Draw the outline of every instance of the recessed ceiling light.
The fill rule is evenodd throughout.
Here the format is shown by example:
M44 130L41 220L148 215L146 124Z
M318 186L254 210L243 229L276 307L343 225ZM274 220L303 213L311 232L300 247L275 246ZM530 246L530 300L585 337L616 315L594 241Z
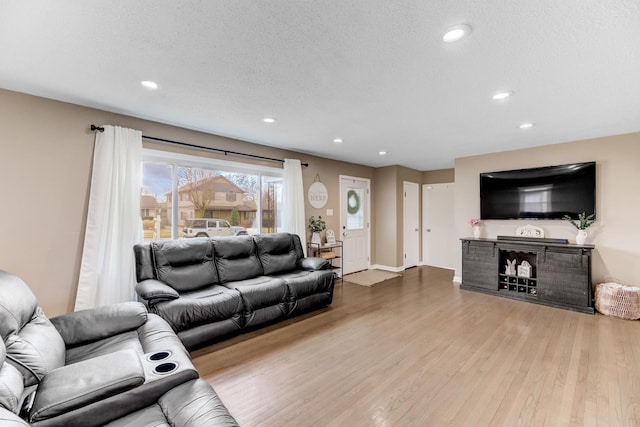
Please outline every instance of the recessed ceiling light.
M156 82L150 81L141 81L141 85L142 85L146 88L154 90L158 88L158 84Z
M263 120L263 122L268 123L275 123L276 121L276 119L271 117L265 117Z
M495 100L503 100L508 98L514 95L515 92L513 91L498 91L500 92L497 92L491 97Z
M378 154L382 156L389 154L386 152L388 151L379 151Z
M471 32L471 27L465 24L462 24L449 28L443 36L443 41L448 43L457 41L463 38Z
M343 139L341 138L335 138L334 137L333 142L337 144L341 144L343 141Z
M536 124L529 122L524 122L519 125L520 130L521 129L527 129L531 128Z

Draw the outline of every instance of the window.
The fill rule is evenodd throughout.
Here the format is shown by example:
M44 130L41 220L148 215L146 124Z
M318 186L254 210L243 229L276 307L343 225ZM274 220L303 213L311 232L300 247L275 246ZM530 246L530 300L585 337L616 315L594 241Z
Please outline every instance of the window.
M348 189L347 196L347 230L359 230L364 229L364 212L361 201L365 196L364 189L356 188Z
M279 231L281 226L280 219L283 177L282 169L217 160L145 149L143 153L143 182L141 192L141 215L143 222L145 241L179 238L221 235L271 233ZM204 223L195 222L198 218L213 219Z

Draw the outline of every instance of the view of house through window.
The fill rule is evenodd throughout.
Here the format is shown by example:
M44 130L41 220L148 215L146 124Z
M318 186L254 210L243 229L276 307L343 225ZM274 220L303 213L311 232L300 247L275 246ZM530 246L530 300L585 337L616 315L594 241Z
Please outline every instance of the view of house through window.
M143 181L141 195L141 216L143 223L145 241L181 238L222 236L278 232L281 228L282 172L276 169L264 171L258 170L250 173L239 170L232 162L226 169L224 163L218 162L214 165L202 165L202 161L193 166L184 160L174 163L169 160L145 159L143 166Z

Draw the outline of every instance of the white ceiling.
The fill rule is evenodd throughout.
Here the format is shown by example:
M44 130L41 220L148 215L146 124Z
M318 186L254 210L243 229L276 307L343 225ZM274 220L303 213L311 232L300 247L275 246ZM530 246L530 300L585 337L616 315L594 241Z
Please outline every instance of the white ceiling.
M185 1L131 0L59 1L41 0L25 1L0 0L0 87L268 145L376 167L397 164L419 170L450 168L456 157L640 131L640 0L521 0L499 1L457 0L291 0L259 1L237 0ZM464 22L474 28L470 36L457 43L442 43L445 29ZM511 100L495 102L490 96L502 88L515 91ZM160 88L154 92L140 86L140 80L156 80ZM523 120L537 123L527 131L517 127ZM271 126L261 122L265 115L278 118ZM336 136L345 139L339 146L331 142ZM379 157L380 149L390 153Z

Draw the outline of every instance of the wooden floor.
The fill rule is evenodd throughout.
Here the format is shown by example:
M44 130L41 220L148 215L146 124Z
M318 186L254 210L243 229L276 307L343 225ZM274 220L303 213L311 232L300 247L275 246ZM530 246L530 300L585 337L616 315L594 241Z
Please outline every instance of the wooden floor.
M242 426L581 426L640 426L640 323L602 316L583 314L461 290L452 283L452 271L419 266L403 272L403 277L389 280L369 288L347 283L337 284L332 307L218 343L193 353L194 362L202 377L210 383Z

